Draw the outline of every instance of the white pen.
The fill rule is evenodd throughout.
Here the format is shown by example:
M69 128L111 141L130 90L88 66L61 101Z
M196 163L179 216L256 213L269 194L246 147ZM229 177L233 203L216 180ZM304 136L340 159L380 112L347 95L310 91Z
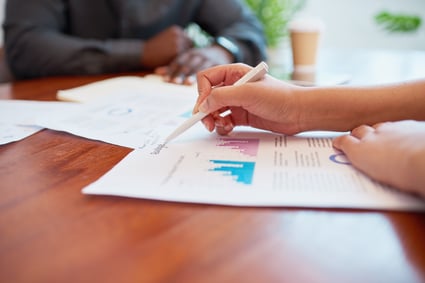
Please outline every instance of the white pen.
M268 71L268 66L265 62L261 62L254 68L247 73L232 85L236 86L241 85L248 82L253 82L258 80L262 78ZM184 122L165 139L164 144L169 142L187 130L192 126L201 120L209 114L209 113L198 112Z

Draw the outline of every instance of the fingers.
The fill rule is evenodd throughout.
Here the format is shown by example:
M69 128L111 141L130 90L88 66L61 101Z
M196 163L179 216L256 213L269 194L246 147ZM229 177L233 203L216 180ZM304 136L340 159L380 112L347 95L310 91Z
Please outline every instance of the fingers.
M210 95L213 90L219 93L225 90L220 86L226 86L231 85L242 77L247 72L253 68L244 64L231 64L227 65L221 65L209 68L203 71L197 72L198 92L199 95L193 111L196 112L200 111L206 113L211 113L218 110L223 110L216 113L221 113L228 108L224 109L220 102L223 103L221 99L216 100L213 95ZM216 129L217 133L221 135L225 135L231 132L235 126L235 124L230 115L223 117L214 115L216 114L211 114L206 117L203 120L204 125L210 132ZM232 91L232 96L238 96L236 92Z
M159 66L163 66L170 63L177 56L182 53L193 47L193 42L184 31L181 27L176 26L172 26L161 32L149 39L144 42L142 53L142 59L141 59L143 66L154 69Z
M214 131L215 127L215 122L212 116L210 115L206 116L202 121L202 122L207 130L210 132Z
M215 123L215 127L218 134L222 135L226 135L230 133L233 129L235 127L234 123L230 114L226 115L220 114L223 112L219 112L218 111L214 112L212 116L213 116Z
M351 136L355 137L359 139L361 139L365 137L367 135L374 132L375 130L375 128L365 125L363 125L356 128L351 131Z
M194 111L198 110L204 113L211 113L206 117L210 117L210 119L205 121L204 125L211 131L215 128L219 134L225 135L231 132L235 126L245 125L249 125L249 114L243 105L246 103L251 103L246 99L246 91L244 86L239 86L235 87L231 86L223 86L221 87L213 88L211 92L199 105ZM231 113L225 116L221 113L228 111L226 110L231 110Z
M222 127L216 126L216 131L219 135L223 135L224 136L229 134L233 129L232 125L231 124L229 125L225 126L227 127Z
M216 129L217 133L221 135L226 135L231 132L234 128L236 124L234 122L232 118L231 113L226 114L226 109L220 109L219 111L215 111L211 113L206 117L202 121L207 130L211 132L215 129Z
M163 66L155 69L154 73L160 76L162 76L164 81L166 82L178 84L188 85L192 85L196 82L196 78L194 74L190 74L190 72L182 71L185 73L179 73L179 71L171 71L171 69L167 66Z
M184 66L178 66L176 65L172 67L170 66L166 66L160 67L155 69L155 74L162 76L164 81L167 82L171 83L189 85L193 85L196 81L195 75L186 67ZM179 67L183 67L180 70Z
M176 55L181 53L193 47L194 45L193 41L192 40L184 30L180 27L176 25L175 25L168 28L156 36L154 36L162 39L166 39L166 41L163 41L164 44L176 52Z
M205 56L200 50L196 49L191 49L181 54L171 62L168 66L164 67L157 72L161 71L160 75L164 76L164 80L168 82L180 84L191 85L197 81L195 76L198 71L206 69L211 67L215 64Z
M189 51L180 55L168 65L167 72L166 76L167 76L169 81L173 82L174 78L179 78L185 80L186 77L194 76L197 71L203 66L205 60L201 56L197 56L190 51Z
M212 67L198 72L196 76L197 80L198 93L198 97L193 110L194 112L201 111L207 113L211 112L209 105L207 101L203 104L203 111L199 108L201 104L211 93L213 89L222 86L231 85L243 76L247 72L253 68L249 66L244 64L239 63L237 64L221 65Z
M351 135L344 135L333 139L332 143L335 148L344 152L345 152L354 146L359 143L359 139Z
M215 89L212 93L199 104L198 110L204 113L212 113L216 111L221 111L218 113L221 113L227 110L227 106L232 106L227 104L226 98L227 96L223 93L223 89ZM232 92L232 95L236 96L238 94ZM224 92L227 93L229 92Z
M235 64L221 65L209 68L205 70L201 71L197 74L197 80L199 84L207 83L208 85L215 86L223 84L226 85L231 85L243 76L243 75L253 68L249 66L241 63L237 63Z
M338 149L346 153L347 155L347 152L351 152L351 149L357 145L358 145L361 140L366 138L368 135L373 134L376 130L374 129L380 125L378 124L377 124L372 127L367 125L362 125L353 129L349 135L345 135L338 137L333 140L333 146Z
M198 85L198 92L199 96L198 101L202 101L205 97L209 95L213 87L224 85L231 85L243 76L247 72L253 68L249 66L242 64L231 64L229 65L223 65L212 67L202 71L198 72L196 77Z

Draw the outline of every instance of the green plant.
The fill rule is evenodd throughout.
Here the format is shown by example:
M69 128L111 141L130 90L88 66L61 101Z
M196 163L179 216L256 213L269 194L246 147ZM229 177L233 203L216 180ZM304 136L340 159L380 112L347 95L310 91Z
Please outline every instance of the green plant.
M375 16L375 22L379 25L385 30L389 32L413 32L417 30L421 24L421 19L419 16L403 14L396 14L385 11L382 11Z
M269 47L276 47L284 37L288 35L287 25L297 11L299 11L305 4L306 0L245 0L246 3L255 14L263 26L267 43Z

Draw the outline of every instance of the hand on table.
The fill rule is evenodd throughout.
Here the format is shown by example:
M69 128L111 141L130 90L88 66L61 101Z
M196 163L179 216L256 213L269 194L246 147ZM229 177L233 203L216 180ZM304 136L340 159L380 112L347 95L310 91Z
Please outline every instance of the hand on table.
M379 181L407 191L418 193L425 197L425 122L420 122L410 121L389 122L376 124L372 127L364 125L356 128L352 131L350 135L345 135L334 139L333 144L336 148L344 152L353 165L374 179Z
M213 46L201 48L192 48L185 51L180 54L166 66L162 66L155 69L155 73L164 77L165 81L180 84L185 84L189 85L195 83L195 76L197 72L214 66L231 63L233 59L229 53L220 47L213 45Z
M179 55L193 47L193 43L192 41L183 29L177 26L172 26L161 32L152 38L148 40L144 43L142 61L142 66L153 69L170 63Z

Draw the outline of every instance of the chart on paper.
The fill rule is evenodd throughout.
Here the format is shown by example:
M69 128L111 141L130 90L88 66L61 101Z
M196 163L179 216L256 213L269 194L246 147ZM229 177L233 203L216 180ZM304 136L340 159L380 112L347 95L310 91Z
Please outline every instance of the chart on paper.
M228 187L236 188L234 187L246 188L252 185L256 164L257 155L260 143L259 138L241 138L219 137L210 142L200 141L198 145L193 147L194 151L188 151L183 154L184 150L177 150L181 155L175 156L166 150L162 153L170 156L169 162L174 159L174 166L169 167L170 171L163 180L162 185L178 184L180 186L184 186L188 187L197 186L203 180L214 186L223 188ZM196 163L196 169L192 168Z
M306 136L292 137L265 132L245 131L234 132L231 136L220 136L208 133L199 124L173 142L166 145L156 152L134 151L103 177L83 190L86 194L101 194L164 200L235 205L279 205L290 206L372 208L419 209L425 208L423 202L373 181L363 174L353 168L344 155L332 147L332 137L310 137Z
M252 184L253 174L254 174L255 162L229 161L231 160L208 160L213 164L213 168L212 168L207 171L213 172L217 172L223 178L227 177L231 177L232 181L242 184L248 185Z
M254 173L255 165L255 161L240 161L241 157L256 158L260 141L259 139L225 138L218 138L217 141L216 146L223 151L225 156L232 156L233 153L236 160L216 159L210 159L209 162L214 167L207 171L219 173L222 178L231 177L234 182L246 185L251 185ZM225 153L229 150L228 154Z
M332 147L331 138L307 138L289 137L278 135L266 135L262 138L246 136L220 137L192 141L190 147L183 145L172 145L164 150L161 156L150 162L155 163L159 160L166 160L170 166L162 165L160 170L168 172L161 183L162 187L198 187L201 182L204 188L222 189L226 188L233 189L237 188L282 191L309 191L313 190L340 191L353 191L370 187L362 184L364 176L353 170L342 154L335 151Z

